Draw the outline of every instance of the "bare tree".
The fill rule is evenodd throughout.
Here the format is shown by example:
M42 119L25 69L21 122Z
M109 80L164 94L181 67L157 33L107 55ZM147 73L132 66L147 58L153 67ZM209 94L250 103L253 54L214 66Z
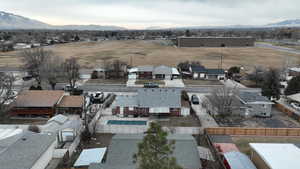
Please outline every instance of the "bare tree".
M62 57L56 56L50 56L41 67L40 69L40 73L41 79L47 81L53 90L55 90L55 87L59 80L60 79L63 77L63 62L64 62Z
M108 75L110 78L114 78L118 79L122 77L125 73L125 69L127 65L127 63L119 60L118 59L111 62L106 62L105 67L106 71L110 74Z
M21 52L21 57L23 58L24 66L25 70L27 70L27 72L35 78L39 85L41 85L41 79L40 74L41 66L46 62L49 57L53 55L54 54L50 51L45 50L42 48L34 48L36 49L31 49L25 50Z
M63 65L63 67L64 77L67 78L67 79L72 90L73 90L75 86L77 81L79 78L79 73L80 65L78 63L77 59L73 57L72 58L66 59L66 60Z
M2 74L0 76L0 115L2 115L6 112L8 107L7 104L8 101L14 99L15 97L15 95L13 91L13 84L15 80L15 79L12 75L8 75Z
M260 66L256 66L255 65L254 70L249 76L249 79L254 81L256 86L260 86L262 83L264 78L265 70Z
M213 110L216 110L219 116L220 115L222 117L230 116L232 114L232 110L233 102L235 97L238 92L236 88L228 88L224 86L223 87L219 87L214 89L211 93L211 95L207 97L210 104Z

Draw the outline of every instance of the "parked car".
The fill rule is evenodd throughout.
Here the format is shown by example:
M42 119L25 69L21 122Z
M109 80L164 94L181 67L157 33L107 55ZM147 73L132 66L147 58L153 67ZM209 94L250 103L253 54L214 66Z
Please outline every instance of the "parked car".
M69 84L65 86L64 89L65 91L70 92L72 89L70 85ZM75 89L79 88L75 85L74 88Z
M293 103L295 102L291 103L291 106L297 110L300 110L300 104L298 103Z
M91 100L92 103L95 104L102 104L104 101L104 93L102 92L96 92L95 95L92 95Z
M34 77L32 76L26 76L21 79L24 81L28 81L32 79Z
M144 88L159 88L159 85L155 83L149 82L150 83L145 83L144 86Z
M199 104L199 99L196 95L192 95L191 100L192 103L195 104Z

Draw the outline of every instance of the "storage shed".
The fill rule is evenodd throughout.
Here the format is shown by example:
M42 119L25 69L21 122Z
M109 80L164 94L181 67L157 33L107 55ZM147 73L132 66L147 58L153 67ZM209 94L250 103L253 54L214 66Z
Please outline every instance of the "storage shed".
M250 143L251 153L251 159L254 163L256 165L257 169L295 169L299 168L300 164L299 158L300 156L300 150L297 146L293 144L263 143Z

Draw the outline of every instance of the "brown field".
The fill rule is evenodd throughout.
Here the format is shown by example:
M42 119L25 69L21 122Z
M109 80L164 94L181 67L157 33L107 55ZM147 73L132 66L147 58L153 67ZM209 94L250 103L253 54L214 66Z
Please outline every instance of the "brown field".
M173 66L178 64L179 62L188 60L193 61L199 61L206 66L212 68L217 68L220 64L220 55L223 55L223 67L227 68L234 65L240 65L246 67L244 68L252 69L254 65L258 65L275 67L279 67L284 63L283 60L289 57L291 63L297 63L300 59L300 55L287 53L270 49L253 47L237 48L177 48L173 46L162 45L160 41L152 41L132 40L130 41L114 41L92 42L81 42L57 45L46 47L46 49L54 51L58 55L62 56L66 58L73 57L79 58L80 64L86 68L99 67L103 64L103 60L119 59L131 63L131 59L133 65L158 65L163 64ZM20 59L18 50L12 52L0 53L0 67L6 66L11 67L19 67L22 63Z

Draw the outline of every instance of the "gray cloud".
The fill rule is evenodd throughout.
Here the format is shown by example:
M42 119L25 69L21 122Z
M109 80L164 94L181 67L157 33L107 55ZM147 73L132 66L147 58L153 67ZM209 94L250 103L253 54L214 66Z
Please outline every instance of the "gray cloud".
M20 0L16 1L0 0L0 10L15 13L44 21L53 24L88 24L119 25L135 28L139 28L151 26L161 26L165 27L174 26L192 26L197 25L201 26L210 25L231 25L240 24L249 25L264 24L279 21L285 19L292 19L300 17L299 7L300 5L300 0L150 0L62 0L53 0L49 1L35 0Z

